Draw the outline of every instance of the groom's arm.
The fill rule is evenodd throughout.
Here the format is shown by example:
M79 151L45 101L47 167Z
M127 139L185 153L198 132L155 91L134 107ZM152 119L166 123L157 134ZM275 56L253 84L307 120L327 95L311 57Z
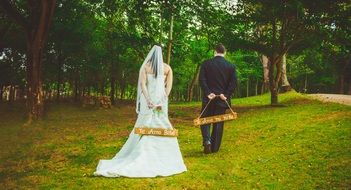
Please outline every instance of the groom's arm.
M224 95L228 98L232 96L231 95L235 92L234 91L237 83L236 70L234 65L231 69L231 73L228 87L227 88Z
M206 97L211 93L212 93L209 88L207 82L206 75L206 71L205 67L206 63L205 61L201 66L199 76L199 82L202 89Z

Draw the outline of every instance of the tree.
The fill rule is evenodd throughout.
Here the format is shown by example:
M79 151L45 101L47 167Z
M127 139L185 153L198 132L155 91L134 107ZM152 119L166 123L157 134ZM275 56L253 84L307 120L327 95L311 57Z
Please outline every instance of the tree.
M26 57L27 61L26 68L27 78L26 76L27 84L27 93L28 97L27 101L29 108L28 119L28 123L30 123L34 120L41 118L43 114L44 103L42 87L42 71L43 55L44 47L46 43L46 38L48 34L49 28L53 15L55 7L56 0L42 0L38 1L32 0L28 0L26 4L29 11L25 14L22 13L23 9L18 8L12 1L8 0L1 0L0 5L1 7L8 17L12 19L19 25L23 28L26 34L26 38L27 50Z
M322 50L324 54L330 61L332 65L335 69L338 79L338 93L343 94L351 94L351 75L350 77L351 69L351 18L350 20L351 9L350 2L348 1L337 3L334 11L326 15L329 22L327 26L324 29L325 34L325 39L322 44Z
M223 41L227 41L230 49L239 47L244 49L256 51L267 56L269 61L269 83L271 95L271 104L275 106L278 102L278 89L282 74L282 65L283 57L290 51L295 48L300 50L310 42L313 42L318 34L327 22L323 19L323 15L338 7L339 1L327 2L321 1L315 2L304 0L285 1L277 0L270 1L264 0L242 0L235 4L231 4L227 6L227 20L221 24L224 30L223 37ZM260 30L256 31L258 27ZM258 31L260 34L256 35Z

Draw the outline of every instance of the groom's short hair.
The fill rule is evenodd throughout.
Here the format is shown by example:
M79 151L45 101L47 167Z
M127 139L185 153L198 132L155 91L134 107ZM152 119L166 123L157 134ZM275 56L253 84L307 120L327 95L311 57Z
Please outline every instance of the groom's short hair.
M218 54L219 53L224 54L226 51L225 46L221 43L220 43L216 45L215 50Z

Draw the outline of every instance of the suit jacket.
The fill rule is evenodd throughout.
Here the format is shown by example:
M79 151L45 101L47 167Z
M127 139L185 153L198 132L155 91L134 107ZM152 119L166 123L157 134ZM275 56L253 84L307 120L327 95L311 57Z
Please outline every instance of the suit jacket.
M227 61L223 56L217 56L213 58L205 61L204 61L200 68L199 81L201 87L203 92L203 96L202 101L205 105L209 100L207 96L211 93L214 93L215 95L224 94L227 98L228 103L230 104L231 97L235 89L237 82L236 71L235 66ZM228 107L226 103L218 97L213 100L218 105L222 107Z

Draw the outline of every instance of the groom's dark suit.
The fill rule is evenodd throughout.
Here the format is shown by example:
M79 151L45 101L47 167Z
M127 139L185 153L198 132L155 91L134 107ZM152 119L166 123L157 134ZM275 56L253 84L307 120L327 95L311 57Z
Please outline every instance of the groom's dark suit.
M202 111L210 99L208 97L209 93L214 93L216 95L224 94L227 100L230 105L230 100L236 86L237 81L236 74L235 66L231 64L227 61L221 56L217 56L204 62L201 67L199 77L199 81L203 92L202 107ZM219 122L213 124L212 134L210 136L210 124L202 125L201 128L203 139L204 145L210 143L211 145L212 152L217 152L220 146L223 132L223 122ZM225 102L218 97L212 100L201 117L205 117L224 114L228 106Z

